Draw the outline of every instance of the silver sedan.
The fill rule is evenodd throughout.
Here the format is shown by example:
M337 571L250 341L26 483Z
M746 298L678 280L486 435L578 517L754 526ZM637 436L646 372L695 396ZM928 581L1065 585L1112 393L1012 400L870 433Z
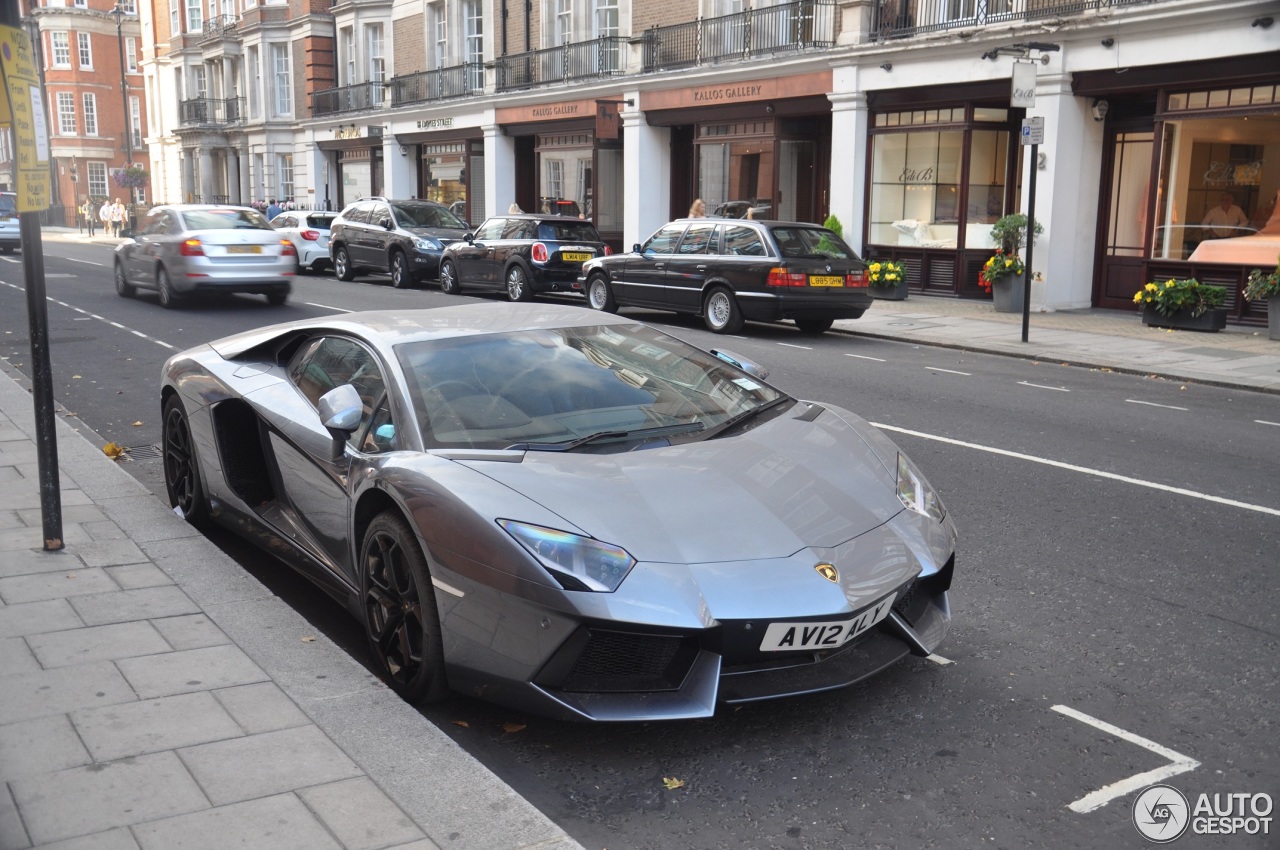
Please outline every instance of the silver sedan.
M207 292L264 294L271 305L282 305L288 298L297 267L297 251L289 240L281 236L259 212L247 207L181 204L153 207L139 222L134 237L123 241L115 250L114 275L117 293L123 297L133 297L139 288L157 291L161 305L170 309L186 296Z

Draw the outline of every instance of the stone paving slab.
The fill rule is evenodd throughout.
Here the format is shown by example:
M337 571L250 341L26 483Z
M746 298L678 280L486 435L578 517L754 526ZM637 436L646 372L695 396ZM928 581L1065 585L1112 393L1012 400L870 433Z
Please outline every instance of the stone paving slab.
M230 643L230 639L203 613L193 614L155 619L150 621L175 650L193 649Z
M7 782L17 778L85 765L91 762L92 758L66 715L56 714L15 723L0 725L0 782Z
M132 622L49 633L28 637L27 642L41 666L47 669L94 662L148 655L171 651L171 647L154 627L146 621Z
M0 607L0 638L30 635L81 627L85 622L79 617L66 598Z
M113 593L76 597L68 600L87 625L96 625L200 613L200 608L177 586L158 587L119 591Z
M0 703L0 724L14 722L68 712L85 706L98 706L133 701L137 698L128 683L112 663L102 662L12 675L4 679L4 698Z
M106 761L244 736L244 730L209 691L203 691L123 704L82 710L71 713L71 721L95 761Z
M26 547L13 550L4 551L0 556L0 578L12 576L21 576L45 572L67 572L81 569L86 565L79 558L65 550L49 552L33 547ZM43 546L42 538L35 546Z
M18 673L38 671L41 667L24 639L20 637L0 638L0 677Z
M421 830L379 789L366 776L299 791L298 795L349 850L373 850L420 840L425 837Z
M219 689L212 694L223 707L247 734L257 734L308 725L312 722L282 690L273 682L258 683Z
M115 664L140 698L144 699L265 681L269 678L241 649L233 644L223 645L120 660Z
M274 850L342 850L340 846L294 794L282 794L276 796L244 802L143 824L133 829L143 850L224 850L229 847L260 848Z
M81 569L63 573L42 573L34 575L17 576L0 579L0 598L8 605L67 597L106 593L120 590L105 572L99 569Z

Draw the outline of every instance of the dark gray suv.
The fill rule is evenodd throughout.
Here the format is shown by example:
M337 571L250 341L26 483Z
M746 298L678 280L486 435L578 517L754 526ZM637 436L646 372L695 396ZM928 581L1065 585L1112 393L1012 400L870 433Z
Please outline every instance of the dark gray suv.
M335 273L339 280L350 281L360 272L381 272L390 274L394 286L401 288L438 277L441 253L446 245L461 239L469 227L445 206L426 200L392 200L376 197L363 199L347 206L332 223L330 229L330 251Z

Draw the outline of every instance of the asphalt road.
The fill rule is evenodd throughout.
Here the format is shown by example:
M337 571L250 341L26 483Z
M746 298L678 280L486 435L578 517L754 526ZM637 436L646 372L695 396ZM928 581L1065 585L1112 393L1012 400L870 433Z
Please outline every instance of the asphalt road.
M1274 450L1277 401L1271 396L833 334L808 339L785 327L753 326L733 340L711 336L696 322L653 313L633 313L701 346L729 348L769 366L771 382L795 395L838 403L885 427L940 490L960 530L951 635L936 660L910 659L869 682L838 692L729 710L706 722L595 727L557 723L459 698L424 713L588 848L1107 848L1145 846L1133 825L1131 777L1174 764L1169 782L1188 795L1266 792L1279 798L1280 619L1275 604L1280 533L1280 506L1280 454ZM245 295L163 311L152 298L120 299L110 285L109 250L99 245L45 245L56 399L106 440L143 448L126 467L156 492L164 492L159 463L144 456L160 437L156 391L161 363L174 350L262 324L349 309L431 307L458 301L434 291L397 291L379 277L344 285L328 277L303 276L284 308ZM364 656L360 631L340 610L269 559L224 536L218 542L358 657ZM22 266L0 255L0 354L14 370L30 374ZM1274 821L1269 836L1183 836L1176 847L1280 847Z

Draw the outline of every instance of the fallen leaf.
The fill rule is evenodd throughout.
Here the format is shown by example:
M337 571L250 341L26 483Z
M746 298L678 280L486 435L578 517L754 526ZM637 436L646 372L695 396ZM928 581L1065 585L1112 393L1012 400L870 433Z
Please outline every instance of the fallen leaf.
M469 722L464 720L456 720L452 723L463 728L469 728Z
M508 733L516 733L522 731L526 728L526 724L515 723L511 722L507 722L502 725L503 730Z
M684 781L673 777L663 777L663 785L669 790L675 790L684 787L685 783Z
M109 442L102 447L102 450L105 455L114 459L123 456L127 450L123 447L113 442Z
M77 374L72 376L72 379L80 379L81 377L81 375Z
M317 639L313 636L305 636L301 638L302 642L313 642Z
M131 424L135 427L142 426L144 422L140 421L136 421Z

